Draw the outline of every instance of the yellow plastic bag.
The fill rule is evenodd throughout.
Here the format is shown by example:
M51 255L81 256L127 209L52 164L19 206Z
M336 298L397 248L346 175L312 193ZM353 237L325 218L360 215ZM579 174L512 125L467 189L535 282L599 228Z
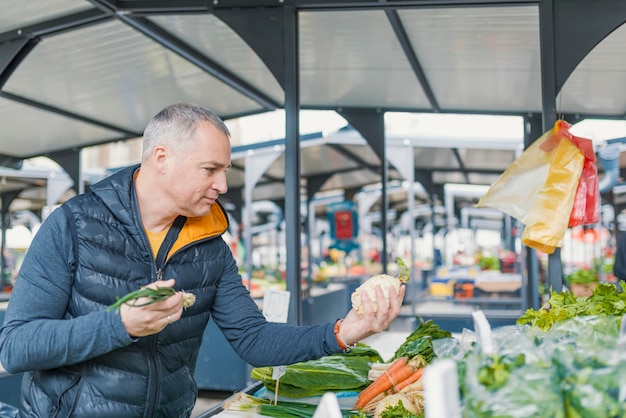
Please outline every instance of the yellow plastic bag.
M522 153L491 186L476 206L496 208L519 220L526 226L522 235L522 242L529 247L551 255L557 247L562 247L563 238L568 225L577 188L585 160L584 154L571 139L570 126L566 121L558 120L552 129L546 132Z

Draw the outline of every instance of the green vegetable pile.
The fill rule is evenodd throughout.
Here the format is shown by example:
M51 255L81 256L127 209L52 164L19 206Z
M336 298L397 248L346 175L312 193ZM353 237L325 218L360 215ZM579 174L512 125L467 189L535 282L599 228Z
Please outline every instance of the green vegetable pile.
M419 324L415 330L408 336L395 352L391 360L392 361L400 357L406 356L411 359L417 356L422 356L426 363L430 363L436 356L433 349L432 341L438 339L445 338L449 338L453 335L448 331L442 329L431 320L424 321L421 317L418 316Z
M495 256L483 256L478 259L478 266L483 270L500 270L500 263L499 259Z
M287 365L285 373L280 379L278 386L278 394L290 398L302 398L322 395L329 391L335 392L344 391L359 391L363 389L369 384L368 373L373 362L383 362L380 354L375 350L363 344L359 344L351 352L346 354L325 356L319 359ZM276 380L272 379L273 367L258 367L251 370L251 377L262 382L268 391L275 392L277 387Z
M465 351L450 358L456 361L459 380L459 391L464 418L528 418L596 418L626 418L626 350L620 338L619 320L622 314L590 314L589 302L583 303L585 298L574 298L566 294L553 294L555 300L572 302L554 305L557 309L550 314L569 312L558 320L551 319L550 326L543 329L525 324L497 328L493 330L494 353L483 353L478 345L466 345ZM595 296L597 300L593 305L601 312L622 312L614 306L619 305L623 295L610 285L604 285ZM566 310L567 306L580 304L585 308Z
M598 281L598 274L594 271L590 269L579 269L566 276L566 281L570 284L574 283L583 284L589 284L594 283Z
M486 389L491 390L500 388L506 384L511 373L511 372L525 364L525 354L520 354L513 356L496 354L491 356L486 356L486 362L479 367L477 378L479 383L483 385Z
M406 409L401 401L397 405L388 407L380 414L380 418L424 418L424 414L417 415L411 412Z
M280 401L273 402L268 399L258 397L244 393L238 393L224 402L222 409L232 411L252 413L270 417L283 418L313 418L317 405L302 402ZM341 410L343 418L350 418L356 416L354 411L346 410Z
M591 296L585 297L576 297L571 292L565 291L560 293L553 291L546 305L538 310L528 309L524 313L516 322L521 325L528 324L534 326L546 331L552 327L555 323L578 316L593 315L608 315L615 316L618 323L621 322L621 318L626 312L626 293L619 290L617 284L605 283L598 283ZM619 285L620 290L626 288L626 282L620 280Z

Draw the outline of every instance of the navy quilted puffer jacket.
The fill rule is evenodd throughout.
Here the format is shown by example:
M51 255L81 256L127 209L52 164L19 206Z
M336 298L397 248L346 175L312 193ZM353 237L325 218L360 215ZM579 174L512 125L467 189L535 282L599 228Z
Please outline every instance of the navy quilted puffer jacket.
M229 226L225 211L217 203L206 219L189 219L194 226L193 238L170 256L162 271L163 279L176 278L176 289L195 293L197 302L184 312L182 318L156 335L135 339L127 335L118 313L105 311L116 298L157 279L157 267L140 220L132 180L136 167L121 171L93 186L90 193L73 198L49 216L38 232L20 270L0 334L0 362L11 373L24 372L20 417L190 417L198 392L193 377L196 360L206 324L211 315L239 356L253 366L287 364L319 357L340 351L333 334L332 324L302 327L267 323L243 285L229 247L220 236Z

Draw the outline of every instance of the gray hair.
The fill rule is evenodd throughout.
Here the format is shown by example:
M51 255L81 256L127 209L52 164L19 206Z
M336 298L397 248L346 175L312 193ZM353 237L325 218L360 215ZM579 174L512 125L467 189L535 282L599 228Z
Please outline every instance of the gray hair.
M166 107L154 116L145 128L143 136L143 143L142 160L146 159L157 145L162 144L167 144L172 145L183 142L194 135L198 123L204 121L209 122L230 138L230 133L228 128L221 118L212 112L199 105L191 103L177 103Z

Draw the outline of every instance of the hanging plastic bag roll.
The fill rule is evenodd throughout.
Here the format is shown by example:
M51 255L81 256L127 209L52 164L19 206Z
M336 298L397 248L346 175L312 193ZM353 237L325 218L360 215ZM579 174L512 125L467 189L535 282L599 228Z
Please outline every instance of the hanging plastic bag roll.
M580 179L575 196L568 226L570 227L582 225L586 225L598 223L600 219L600 201L598 177L595 152L593 148L593 144L591 140L572 136L573 141L583 153L585 159Z
M522 242L529 247L550 254L558 247L562 246L563 238L569 222L575 196L585 159L584 154L572 140L572 136L569 132L570 125L566 121L558 120L553 128L545 133L523 152L492 185L476 206L481 207L490 207L499 209L522 222L526 226L522 235Z

